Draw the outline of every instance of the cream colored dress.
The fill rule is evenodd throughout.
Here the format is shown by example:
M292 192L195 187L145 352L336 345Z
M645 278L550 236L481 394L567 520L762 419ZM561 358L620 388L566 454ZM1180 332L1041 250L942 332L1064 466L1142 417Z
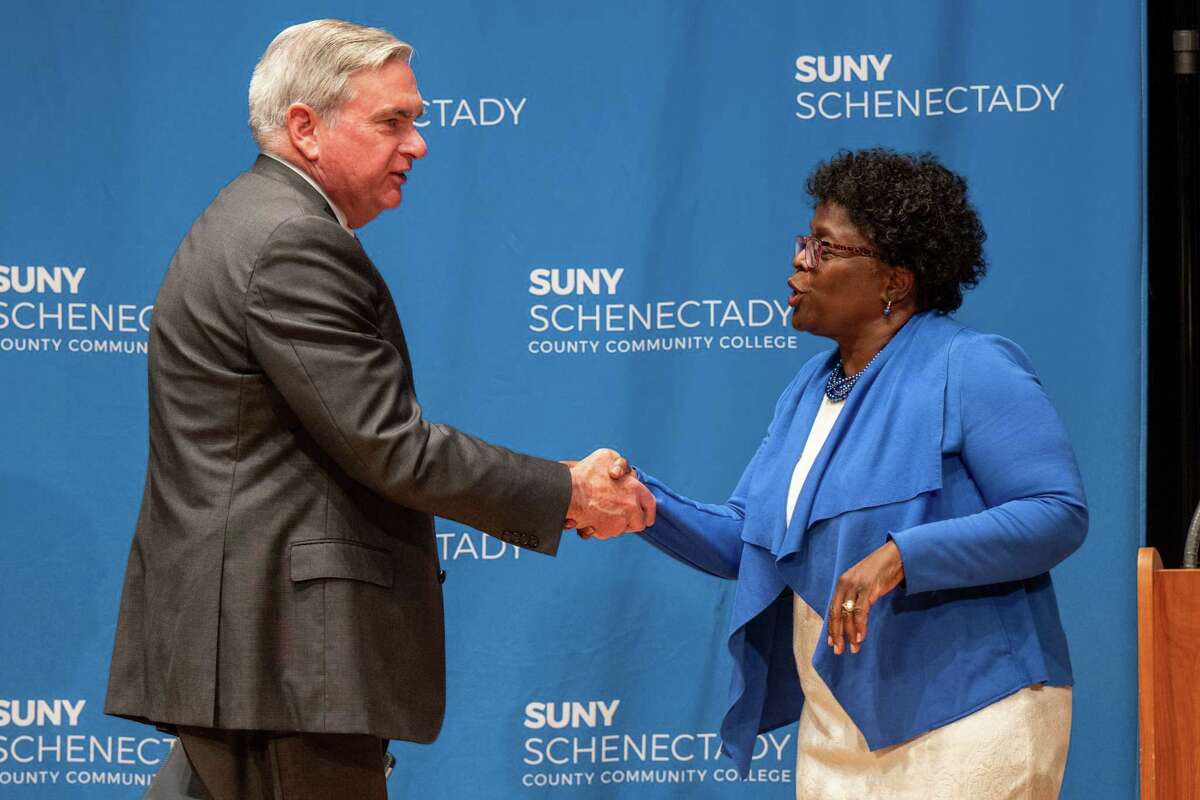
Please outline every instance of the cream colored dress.
M797 733L796 797L800 800L943 800L1051 800L1058 797L1067 758L1072 704L1070 687L1030 686L967 716L898 745L871 752L863 736L811 664L816 647L828 645L820 638L824 619L795 594L793 650L805 700ZM807 474L843 406L824 398L789 487L787 514L789 520ZM842 658L854 658L847 648Z

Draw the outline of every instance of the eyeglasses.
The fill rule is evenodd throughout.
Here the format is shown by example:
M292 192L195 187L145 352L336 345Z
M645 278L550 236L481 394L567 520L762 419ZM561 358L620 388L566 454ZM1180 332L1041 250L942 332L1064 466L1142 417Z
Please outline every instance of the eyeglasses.
M795 239L794 262L797 257L803 265L796 268L806 271L816 271L829 257L842 258L861 256L879 258L879 253L868 248L844 245L822 240L812 235L797 235Z

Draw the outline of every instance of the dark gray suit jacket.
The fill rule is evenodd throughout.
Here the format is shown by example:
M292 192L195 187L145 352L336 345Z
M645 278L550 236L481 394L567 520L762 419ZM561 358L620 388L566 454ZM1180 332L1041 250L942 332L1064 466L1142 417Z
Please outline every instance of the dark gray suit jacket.
M414 391L410 358L391 294L357 239L342 228L319 193L288 167L264 157L225 188L196 222L174 256L156 302L149 349L150 444L144 496L127 566L105 712L146 722L228 728L361 733L421 742L433 741L441 726L445 700L443 609L432 514L454 519L518 545L554 554L570 497L569 472L560 464L517 454L424 419Z

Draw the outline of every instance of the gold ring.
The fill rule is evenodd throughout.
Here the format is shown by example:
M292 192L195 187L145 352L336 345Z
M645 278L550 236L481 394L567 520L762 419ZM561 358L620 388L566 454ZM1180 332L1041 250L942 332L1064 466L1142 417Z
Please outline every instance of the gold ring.
M842 615L849 615L855 613L858 609L856 603L851 599L847 599L840 605Z

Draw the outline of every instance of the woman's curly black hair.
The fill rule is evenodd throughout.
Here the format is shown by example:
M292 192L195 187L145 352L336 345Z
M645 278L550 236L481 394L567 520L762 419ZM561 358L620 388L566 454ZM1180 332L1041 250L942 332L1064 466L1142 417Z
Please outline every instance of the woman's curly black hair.
M827 162L819 163L807 179L806 189L816 205L832 202L844 207L854 225L868 238L885 263L905 267L914 273L917 308L947 314L962 306L963 290L974 288L987 272L982 246L987 237L976 211L968 199L966 181L941 165L931 153L902 154L883 147L854 151L841 151Z

